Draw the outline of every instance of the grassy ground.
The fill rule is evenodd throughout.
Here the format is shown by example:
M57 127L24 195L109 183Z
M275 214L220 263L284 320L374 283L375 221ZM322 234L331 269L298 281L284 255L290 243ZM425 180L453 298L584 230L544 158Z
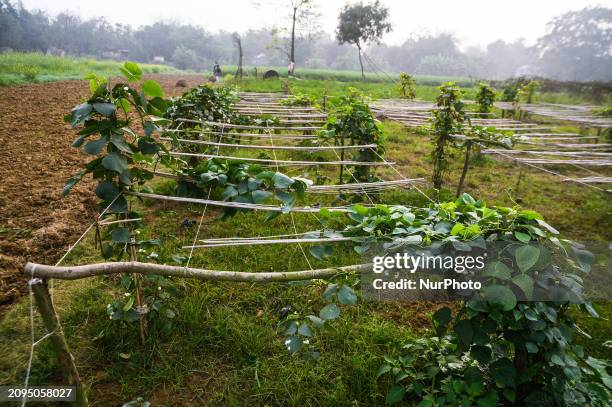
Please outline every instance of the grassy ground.
M38 53L25 53L12 52L8 53L0 53L0 86L37 82L45 82L62 80L79 79L92 72L102 76L116 76L119 67L122 63L115 61L106 61L87 58L49 56ZM144 73L176 73L181 72L173 67L163 65L141 64Z
M69 341L82 374L91 389L93 405L115 405L142 396L156 405L383 405L386 383L377 382L375 376L384 355L397 354L408 339L421 335L429 328L428 315L438 304L361 302L355 307L343 307L342 316L313 341L322 354L316 361L289 356L275 330L281 308L290 305L297 311L315 312L323 306L321 283L264 285L175 281L177 292L169 301L176 311L173 330L167 332L153 323L146 344L140 345L136 324L125 327L108 319L106 305L124 294L118 282L106 277L74 282L56 282L54 296ZM510 163L481 158L471 163L465 191L492 204L512 205L516 203L538 211L567 238L609 242L611 225L609 196L577 185L561 183L557 178L537 172L523 170ZM175 254L185 254L179 247L193 242L196 228L180 226L185 219L200 221L201 207L144 202L133 204L146 215L142 238L160 238L162 245L139 253L140 259L173 265ZM308 269L308 265L298 246L277 246L196 250L190 266L223 270L272 271ZM0 385L22 383L29 349L28 300L24 299L6 314L0 323ZM388 158L397 162L397 168L407 177L431 177L430 144L427 136L404 128L395 122L384 122ZM208 207L200 235L204 237L256 236L291 232L291 219L285 216L264 224L262 213L244 213L224 221L218 220L219 212ZM292 90L320 95L327 91L336 95L353 85L379 98L392 91L391 84L304 80L290 83ZM58 369L46 340L36 348L30 384L41 385L58 381ZM592 341L580 340L599 357L610 357L601 344L612 336L609 321L580 316L580 323L594 335ZM359 259L347 246L338 245L331 260L323 261L308 257L313 267L356 263ZM423 206L428 200L417 192L388 192L379 198L381 202ZM101 260L90 237L69 256L68 264L81 264ZM247 80L240 85L245 91L280 90L280 82ZM317 218L307 214L295 214L297 231L313 230L320 227ZM459 157L451 169L445 185L453 191L463 162ZM154 183L155 192L168 194L174 185L169 180ZM327 170L311 169L307 176L325 175L335 179L337 168ZM612 306L605 304L597 307L605 318L611 317ZM427 87L418 87L418 97L429 98ZM306 202L328 204L330 198L319 198ZM390 170L382 170L380 176L392 177ZM37 338L44 333L37 325ZM425 187L425 193L434 196L434 192Z
M295 78L286 79L286 67L270 66L257 68L259 79L267 69L277 70L283 79L279 80L262 81L255 78L252 66L245 66L243 85L254 90L269 90L280 91L285 89L287 83L294 92L306 92L317 96L342 94L352 87L357 88L376 98L398 97L398 92L396 84L397 73L384 73L366 72L366 82L362 81L360 71L341 71L325 69L298 68ZM38 53L13 53L0 53L0 86L37 82L79 79L92 72L104 76L115 76L121 63L116 61L107 61L84 58L48 56ZM473 99L478 80L471 78L422 75L415 75L417 87L417 97L427 100L433 100L437 94L437 86L445 82L452 81L465 90L465 99ZM564 92L549 92L537 94L535 101L540 102L568 104L589 104L593 102L588 97ZM145 73L181 73L187 75L197 74L192 71L182 71L166 65L140 64ZM223 71L228 79L232 78L237 68L236 66L222 66ZM203 71L197 75L210 76L210 71ZM612 101L606 99L603 105L609 105Z

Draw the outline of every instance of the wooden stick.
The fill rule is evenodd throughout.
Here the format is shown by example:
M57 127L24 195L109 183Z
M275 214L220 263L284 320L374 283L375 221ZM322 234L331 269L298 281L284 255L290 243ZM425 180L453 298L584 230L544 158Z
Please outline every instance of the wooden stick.
M354 273L371 270L372 264L362 264L330 268L289 272L260 272L221 271L138 262L118 262L100 263L77 266L54 266L37 264L28 262L25 267L23 272L28 275L41 278L51 278L65 280L75 280L94 276L124 273L137 273L149 275L160 275L187 278L192 278L205 281L224 281L264 283L297 281L306 280L328 278L341 273Z
M141 313L143 305L140 280L138 274L134 273L133 272L132 277L134 282L136 294L136 298L137 310L139 317L141 343L143 346L145 342L146 322ZM135 238L133 236L129 245L129 251L130 261L137 261L136 242Z
M183 144L193 144L225 147L242 148L259 149L282 150L309 151L319 151L339 149L350 149L373 148L377 148L377 144L344 146L294 146L250 145L227 143L209 142L211 141L183 139L179 138L176 140L177 141ZM173 138L164 137L160 137L160 140L165 141L175 141Z
M227 128L246 129L253 129L266 130L271 132L277 130L290 130L294 131L299 130L318 130L323 127L317 126L301 126L303 127L295 126L267 126L245 125L240 125L227 123L206 121L188 119L179 118L177 121L207 125L215 127Z
M191 203L203 205L207 205L252 210L258 210L282 212L287 209L280 206L246 203L226 201L218 201L207 199L203 199L162 195L145 193L140 192L126 191L125 194L150 199L154 199L178 202L187 203ZM288 212L313 213L319 213L322 207L292 207ZM325 207L325 208L333 211L344 212L348 212L348 207Z
M356 161L312 161L282 160L262 159L241 157L206 154L187 153L171 151L169 155L207 158L213 158L251 162L263 163L271 165L279 165L283 166L288 165L309 166L330 165L347 165L370 166L382 166L395 164L395 162L378 162Z
M469 139L466 143L466 147L465 160L462 172L458 186L456 194L456 197L460 197L459 196L461 192L466 175L468 170L469 162L469 156L472 143Z
M52 334L50 337L51 343L59 362L60 366L68 385L76 386L76 396L75 405L79 407L84 407L88 406L88 402L84 386L80 378L73 356L70 351L62 328L48 289L47 282L29 270L24 273L34 277L29 282L44 325L47 331Z

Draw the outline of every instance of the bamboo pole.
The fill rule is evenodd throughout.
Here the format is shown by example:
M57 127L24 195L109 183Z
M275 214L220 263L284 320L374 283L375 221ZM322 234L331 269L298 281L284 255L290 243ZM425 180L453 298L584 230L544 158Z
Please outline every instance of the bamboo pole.
M24 268L24 274L41 278L51 278L65 280L74 280L101 275L107 275L123 273L137 273L149 275L160 275L176 277L191 278L206 281L219 281L252 282L262 283L295 281L328 278L340 273L354 273L371 270L371 264L362 264L321 269L286 272L260 272L221 271L139 262L118 262L100 263L77 266L54 266L37 264L28 262Z
M469 163L469 156L472 143L469 139L466 144L466 147L465 160L462 172L458 186L456 194L458 198L461 193L461 192L468 169Z
M132 273L136 294L136 300L137 310L139 317L140 334L141 342L144 346L146 335L146 320L144 319L143 310L142 292L140 279L138 273ZM137 261L136 242L135 238L132 237L129 246L129 251L130 261L134 262Z
M38 278L34 278L36 274L25 272L33 277L30 283L31 288L44 325L47 331L51 334L50 338L52 346L55 352L65 379L69 385L76 387L76 396L75 405L78 407L84 407L88 406L88 402L84 386L80 378L73 355L71 354L49 292L46 280Z

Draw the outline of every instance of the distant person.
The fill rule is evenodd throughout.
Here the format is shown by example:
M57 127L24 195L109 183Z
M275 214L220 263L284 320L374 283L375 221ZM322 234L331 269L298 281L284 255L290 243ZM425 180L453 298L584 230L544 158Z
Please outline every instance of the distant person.
M215 63L213 67L213 76L215 77L215 81L218 82L220 82L222 77L222 71L219 64L215 60Z
M294 61L290 61L289 65L288 66L288 76L293 76L295 67L295 65Z

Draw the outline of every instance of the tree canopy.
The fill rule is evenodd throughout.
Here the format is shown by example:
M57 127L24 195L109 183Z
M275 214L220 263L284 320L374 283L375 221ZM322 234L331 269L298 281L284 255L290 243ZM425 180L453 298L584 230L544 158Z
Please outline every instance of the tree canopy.
M382 6L378 0L373 3L365 5L361 2L353 5L346 4L339 15L336 36L340 44L348 43L354 45L358 48L360 65L363 79L365 79L362 58L362 47L369 42L374 42L379 43L383 35L391 31L392 27L388 21L389 11L387 7Z

